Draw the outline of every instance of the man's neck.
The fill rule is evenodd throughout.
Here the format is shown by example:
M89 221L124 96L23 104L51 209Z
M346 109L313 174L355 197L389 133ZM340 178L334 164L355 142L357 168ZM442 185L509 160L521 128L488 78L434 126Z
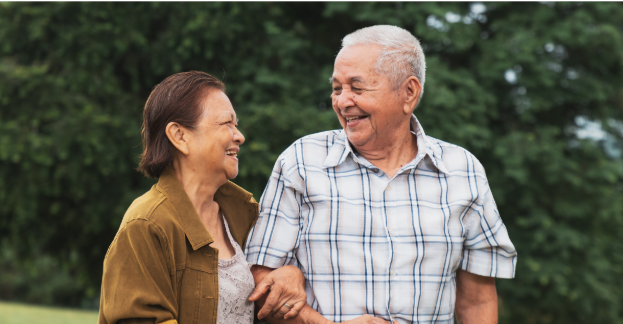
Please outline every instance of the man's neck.
M368 143L360 147L352 146L356 151L367 160L384 172L391 178L406 164L412 161L416 156L418 152L417 140L416 136L411 133L409 128L401 130L394 138L388 139L384 141L376 141L373 143Z

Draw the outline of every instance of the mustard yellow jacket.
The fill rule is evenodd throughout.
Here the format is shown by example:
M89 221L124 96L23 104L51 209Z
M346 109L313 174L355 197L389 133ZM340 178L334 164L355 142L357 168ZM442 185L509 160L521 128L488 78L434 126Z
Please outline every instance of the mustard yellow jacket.
M218 250L209 245L214 241L201 221L189 198L172 170L167 170L161 176L158 182L145 194L134 201L125 214L120 228L105 257L98 324L129 323L205 324L216 323L218 303ZM233 183L229 182L217 190L215 197L228 223L233 237L244 250L247 236L258 217L258 206L251 194Z

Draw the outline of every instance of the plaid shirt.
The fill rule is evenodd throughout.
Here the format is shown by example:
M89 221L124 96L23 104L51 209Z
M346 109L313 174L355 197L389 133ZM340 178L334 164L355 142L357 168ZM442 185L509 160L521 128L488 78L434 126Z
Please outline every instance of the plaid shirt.
M260 215L247 243L247 258L250 263L275 268L290 264L298 266L305 276L309 305L329 320L340 322L368 314L399 323L452 323L456 292L456 272L459 268L478 275L503 278L514 278L516 253L497 210L483 167L475 157L463 148L426 136L417 119L411 116L411 129L416 131L418 153L413 161L405 165L391 178L350 148L344 130L328 131L307 136L298 140L280 155L260 202Z

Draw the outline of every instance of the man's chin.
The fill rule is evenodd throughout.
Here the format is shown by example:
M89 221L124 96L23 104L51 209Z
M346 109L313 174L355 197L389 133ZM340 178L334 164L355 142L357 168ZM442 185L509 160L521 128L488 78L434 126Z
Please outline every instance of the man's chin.
M360 133L362 132L350 132L347 130L346 132L348 140L354 147L362 147L368 143L370 139L370 136L365 136L367 135Z

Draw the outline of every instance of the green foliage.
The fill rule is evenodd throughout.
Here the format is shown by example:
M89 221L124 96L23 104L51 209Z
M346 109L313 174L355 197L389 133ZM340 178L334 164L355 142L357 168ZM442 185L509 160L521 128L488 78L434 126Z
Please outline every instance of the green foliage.
M167 76L180 71L199 70L223 77L247 140L240 153L240 175L235 181L260 196L276 157L297 138L310 133L340 127L330 107L328 78L342 37L359 28L376 24L393 24L408 29L422 41L429 65L424 97L416 112L427 134L462 146L474 153L485 166L498 206L519 254L516 279L498 281L502 323L623 323L623 174L623 19L623 6L619 3L305 3L0 3L0 213L0 298L70 305L96 305L103 257L127 206L153 183L135 171L140 153L141 108L154 85Z

